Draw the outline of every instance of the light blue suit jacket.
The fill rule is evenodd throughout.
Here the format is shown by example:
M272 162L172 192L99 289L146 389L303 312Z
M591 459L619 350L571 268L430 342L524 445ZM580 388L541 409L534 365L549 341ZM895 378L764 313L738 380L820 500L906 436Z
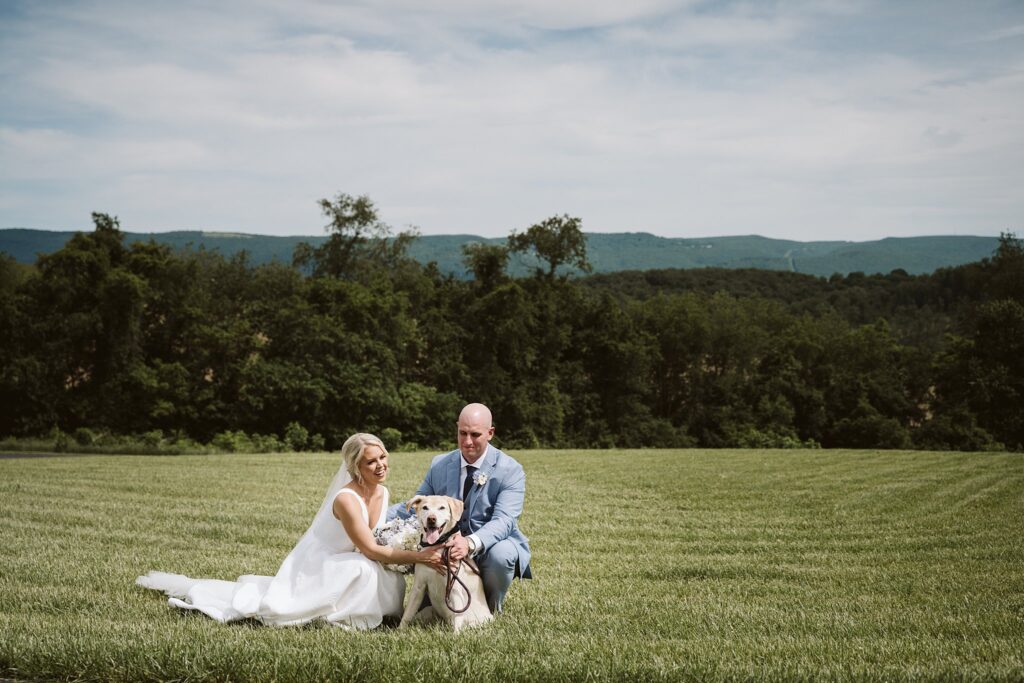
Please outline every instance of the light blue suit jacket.
M489 443L482 467L474 476L474 480L481 474L487 475L483 485L473 484L467 496L460 529L465 537L474 533L482 544L483 553L500 541L510 538L519 552L517 575L523 578L531 578L529 563L531 556L527 538L518 527L518 519L523 509L525 490L525 474L521 464ZM423 482L414 495L443 495L461 499L459 483L461 466L461 452L457 449L433 459ZM389 508L388 520L398 516L404 518L411 516L402 503Z

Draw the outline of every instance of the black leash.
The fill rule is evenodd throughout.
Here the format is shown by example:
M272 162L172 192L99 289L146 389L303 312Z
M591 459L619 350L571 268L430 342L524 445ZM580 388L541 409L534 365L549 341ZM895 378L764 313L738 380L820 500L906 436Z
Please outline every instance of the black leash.
M459 576L463 562L459 560L454 572L449 561L451 547L446 547L442 552L442 558L446 567L446 578L445 603L449 610L456 614L461 614L468 610L471 604L472 600L468 587ZM457 609L451 605L451 593L455 583L460 584L466 595L467 601L464 607Z
M459 560L457 565L453 571L450 561L450 552L451 548L446 546L442 552L442 560L445 564L446 572L445 605L455 614L461 614L467 611L472 603L472 599L468 587L459 576L464 560ZM459 610L451 605L451 592L456 582L462 586L467 598L466 605ZM459 531L457 526L440 537L434 544L423 544L421 535L421 548L435 547L445 543L453 535Z

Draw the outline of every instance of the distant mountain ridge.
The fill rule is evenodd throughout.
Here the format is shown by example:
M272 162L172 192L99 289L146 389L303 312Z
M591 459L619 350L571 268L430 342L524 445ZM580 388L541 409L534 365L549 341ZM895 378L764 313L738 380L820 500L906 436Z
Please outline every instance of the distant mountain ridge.
M634 233L588 233L588 256L595 272L676 268L684 269L710 267L785 270L821 276L854 272L887 273L900 268L910 274L930 273L939 268L959 265L991 256L998 244L998 238L979 236L942 236L891 238L866 242L826 241L803 242L752 236L693 238L667 238L638 232ZM270 236L208 231L176 231L163 233L125 233L127 242L152 240L177 248L203 248L230 256L245 249L252 264L273 262L290 263L295 246L303 241L318 247L327 236ZM412 243L408 253L420 263L436 262L440 271L462 278L468 276L462 261L462 246L471 243L505 244L506 238L486 238L470 235L428 235L420 237ZM22 263L34 263L38 255L58 251L74 233L18 228L0 229L0 250ZM512 259L509 272L520 275L530 272L531 264L525 259Z

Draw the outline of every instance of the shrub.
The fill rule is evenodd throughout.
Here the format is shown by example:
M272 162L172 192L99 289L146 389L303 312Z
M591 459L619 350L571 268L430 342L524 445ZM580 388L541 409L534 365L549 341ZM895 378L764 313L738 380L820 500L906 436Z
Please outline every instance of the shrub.
M821 448L819 444L813 439L802 440L797 436L791 433L783 433L772 431L763 431L750 427L731 436L737 447L744 448L784 449Z
M162 430L156 429L143 433L137 437L139 443L148 450L159 449L163 441L164 437Z
M286 426L283 439L284 443L290 450L298 452L306 450L309 442L309 431L299 423L293 421Z
M1004 450L1003 444L999 443L984 429L978 426L974 415L962 410L950 415L939 415L925 422L913 435L915 446L924 449L972 451L985 451Z
M912 447L909 432L896 419L874 414L851 418L844 418L837 423L831 437L830 447L889 449L903 449Z
M93 430L85 427L80 427L74 431L72 437L77 444L84 447L90 447L96 444L98 436Z
M287 446L274 434L266 435L253 434L250 438L253 450L259 453L268 453L279 452L285 450Z
M311 436L309 440L308 445L310 451L321 451L325 450L325 438L320 434L318 433Z
M54 427L50 432L49 437L52 442L54 452L67 452L69 445L69 439L67 434L62 431L59 427Z
M228 430L215 435L210 444L219 450L227 452L244 452L253 450L253 444L250 438L242 430L234 431Z
M95 446L103 448L115 448L123 445L125 440L123 437L104 431L98 434L94 442Z
M391 427L387 427L382 429L378 435L385 445L388 450L397 450L401 448L402 444L402 433L398 429Z

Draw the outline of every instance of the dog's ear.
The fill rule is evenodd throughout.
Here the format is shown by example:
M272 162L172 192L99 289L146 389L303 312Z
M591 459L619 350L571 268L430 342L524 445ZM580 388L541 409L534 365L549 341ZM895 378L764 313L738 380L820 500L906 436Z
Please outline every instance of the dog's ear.
M448 501L452 514L453 522L458 522L462 515L464 508L464 502L459 499L448 497Z
M424 496L416 496L406 502L406 510L409 511L416 507L418 512L418 507L422 502Z

